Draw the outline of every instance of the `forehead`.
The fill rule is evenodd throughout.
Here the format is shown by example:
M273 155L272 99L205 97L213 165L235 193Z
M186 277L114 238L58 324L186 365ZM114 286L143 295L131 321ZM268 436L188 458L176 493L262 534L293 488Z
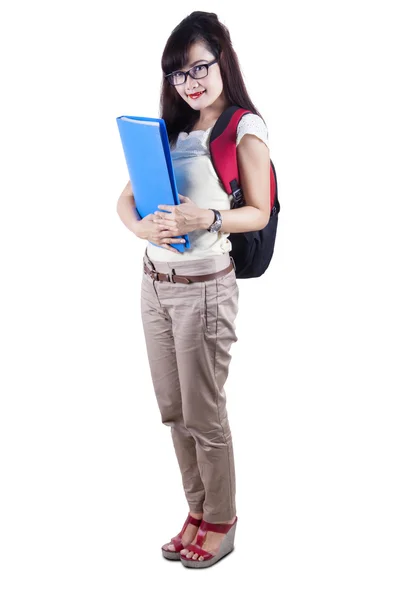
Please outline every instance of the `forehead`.
M185 70L190 69L191 65L195 62L203 60L208 61L212 60L214 57L202 42L198 41L198 42L193 43L190 47L188 51L187 63L184 65L182 65L182 69Z

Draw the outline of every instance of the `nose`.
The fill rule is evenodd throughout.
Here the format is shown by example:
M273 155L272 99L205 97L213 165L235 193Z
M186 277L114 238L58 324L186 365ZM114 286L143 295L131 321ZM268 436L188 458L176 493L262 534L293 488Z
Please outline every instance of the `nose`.
M196 79L191 77L191 76L188 72L187 79L187 83L188 89L187 93L188 95L195 92L199 85ZM190 81L189 79L190 77Z

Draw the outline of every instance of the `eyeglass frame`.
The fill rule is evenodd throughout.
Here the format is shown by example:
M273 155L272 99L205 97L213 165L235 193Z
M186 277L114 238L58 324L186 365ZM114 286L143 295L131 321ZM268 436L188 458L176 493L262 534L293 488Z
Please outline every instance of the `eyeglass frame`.
M207 67L207 74L204 76L198 78L190 76L195 80L200 79L202 79L208 76L208 71L210 66L218 62L219 58L215 58L214 60L208 63L204 63L195 65L190 69L187 71L182 71L180 70L174 71L163 77L167 79L168 83L174 87L178 85L182 85L186 83L188 75L189 75L191 70L196 68L197 67L203 67L203 66ZM183 73L185 77L184 81L181 83L175 84L171 83L168 79L171 75L174 75L178 73Z

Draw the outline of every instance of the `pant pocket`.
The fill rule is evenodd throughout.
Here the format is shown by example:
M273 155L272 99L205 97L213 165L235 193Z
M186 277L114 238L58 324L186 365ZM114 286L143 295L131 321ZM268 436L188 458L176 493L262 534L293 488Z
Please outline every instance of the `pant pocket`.
M216 335L217 331L218 303L218 291L215 279L214 280L202 282L201 307L200 314L201 312L201 317L203 332L208 335Z

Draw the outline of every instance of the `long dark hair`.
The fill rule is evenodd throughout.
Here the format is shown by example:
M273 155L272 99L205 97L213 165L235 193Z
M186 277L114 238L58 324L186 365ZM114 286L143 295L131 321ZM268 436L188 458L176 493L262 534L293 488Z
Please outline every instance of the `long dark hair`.
M188 61L189 50L192 44L199 41L203 43L214 56L219 59L219 63L224 93L229 106L236 105L262 117L253 104L247 92L241 71L237 55L232 46L229 32L226 26L219 21L216 14L196 10L180 22L172 32L166 43L161 60L161 65L164 76L180 68ZM166 123L170 145L175 143L180 131L190 131L198 119L199 112L193 109L182 99L174 88L173 88L163 76L160 103L160 116Z

